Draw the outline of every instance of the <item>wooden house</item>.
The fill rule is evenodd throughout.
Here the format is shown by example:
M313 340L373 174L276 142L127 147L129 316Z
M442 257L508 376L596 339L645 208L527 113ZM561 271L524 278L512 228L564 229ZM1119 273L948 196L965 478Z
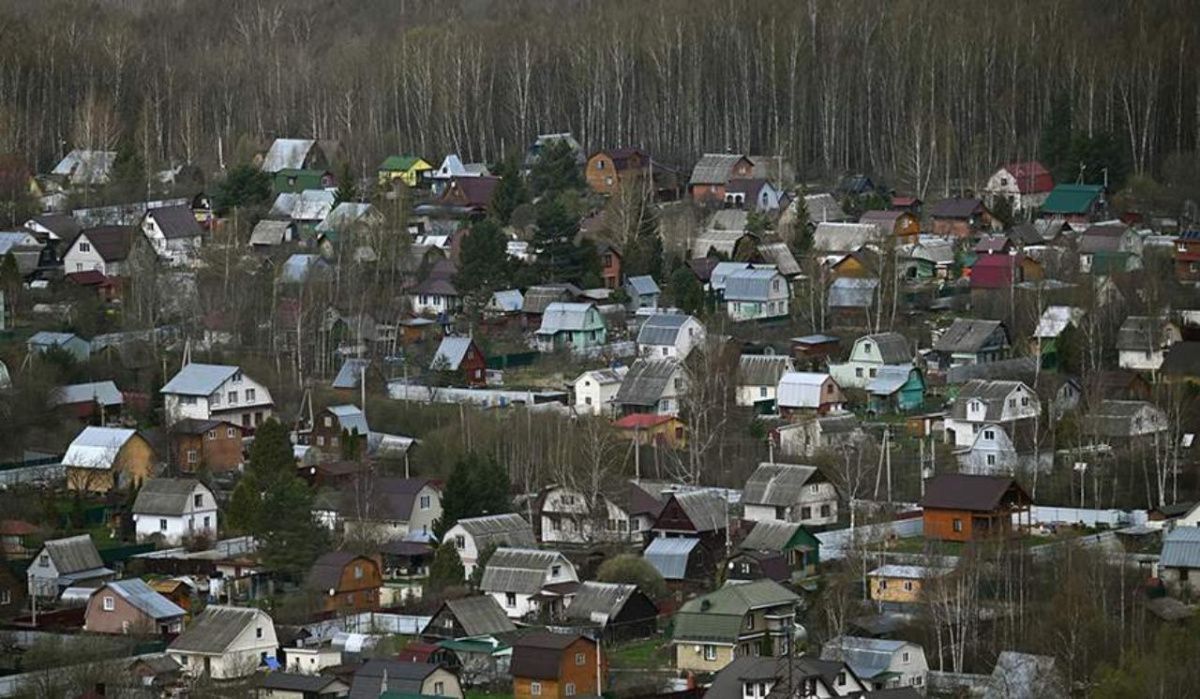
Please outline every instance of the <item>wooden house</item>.
M420 636L430 642L506 634L516 631L516 627L493 597L489 595L477 595L444 601L421 631Z
M980 199L971 197L955 197L942 200L930 207L929 212L932 219L932 231L934 235L964 239L970 238L991 228L992 224L991 214Z
M566 623L586 628L597 627L606 643L651 637L657 633L658 608L653 601L635 585L587 581L582 583L575 592L563 618Z
M66 469L68 489L100 493L106 493L112 490L125 490L138 485L155 474L156 457L150 444L137 430L120 428L96 427L88 426L71 443L63 459L63 464Z
M445 336L441 341L430 366L431 371L453 375L457 383L469 386L482 386L486 384L486 357L471 337Z
M751 583L728 585L706 595L687 601L675 616L671 641L675 651L675 666L680 671L717 672L738 657L764 655L775 659L791 655L792 628L800 598L796 593L771 580L759 580Z
M711 204L718 205L724 202L728 183L732 179L753 177L754 165L752 161L744 155L723 153L709 153L703 155L694 167L688 183L688 190L693 201L698 204Z
M729 524L729 504L722 495L712 490L697 490L670 494L651 529L654 537L677 537L697 539L707 552L713 555L712 561L720 558L715 553L724 549L726 533Z
M228 472L236 469L245 462L243 440L247 431L240 425L220 420L208 420L185 418L174 423L168 430L170 442L170 463L184 473L194 473L202 468L212 473Z
M882 235L891 239L894 244L908 244L917 242L921 229L921 224L918 215L908 210L902 209L891 209L889 210L875 210L864 212L860 218L859 223L876 225L880 230Z
M638 148L616 148L596 151L589 156L586 163L585 178L588 185L595 193L606 195L612 195L624 184L638 180L647 173L651 163L650 156Z
M182 630L185 610L157 592L139 577L125 580L106 582L91 595L86 605L84 630L92 633L150 636L176 634Z
M909 604L920 603L924 598L928 586L951 572L949 568L913 565L886 564L872 570L867 575L870 600L880 603Z
M327 613L347 613L376 610L379 606L382 581L380 562L374 558L345 551L333 551L323 555L314 562L305 581L306 588L318 603L320 610Z
M604 288L614 290L620 287L623 276L623 256L619 249L613 244L606 242L598 242L596 245L600 260L601 268L600 272Z
M1013 524L1013 514L1028 512L1032 501L1027 493L1012 477L942 473L926 479L925 494L920 503L923 511L924 537L929 540L968 542L1010 537L1016 533Z
M1034 210L1043 204L1054 187L1052 174L1039 161L1025 161L1005 164L989 178L984 190L988 205L994 207L999 199L1007 200L1013 212Z
M838 510L838 492L823 472L814 466L782 463L759 463L745 484L741 500L745 519L751 521L794 522L810 526L821 526L836 523Z
M412 155L394 155L386 158L380 165L377 172L378 183L382 186L393 186L397 182L401 182L408 187L417 187L425 173L434 170L432 165L418 156Z
M681 449L686 447L686 427L682 420L676 415L645 413L631 413L614 420L613 425L622 440L631 442L639 446L657 445L672 449Z
M607 662L597 642L582 635L537 632L519 638L513 645L511 669L514 699L566 699L570 697L600 696L603 691L602 678L607 675Z
M1069 223L1081 224L1102 218L1107 212L1107 202L1103 185L1067 184L1055 185L1040 208L1040 214L1042 218L1062 219Z
M739 546L740 550L766 552L782 556L791 580L803 579L815 575L819 564L819 556L820 542L802 523L796 522L761 520L755 522Z

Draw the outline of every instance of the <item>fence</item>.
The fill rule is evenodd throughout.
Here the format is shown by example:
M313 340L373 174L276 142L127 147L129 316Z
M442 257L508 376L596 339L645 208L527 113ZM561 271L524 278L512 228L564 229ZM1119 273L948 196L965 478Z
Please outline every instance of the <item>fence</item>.
M18 484L38 481L53 480L65 477L65 469L61 462L61 456L51 456L14 462L0 463L0 485L9 486Z
M866 542L873 542L890 537L907 538L923 535L923 520L916 518L912 518L877 524L858 526L853 531L848 528L817 533L816 537L821 544L820 556L824 560L834 560L844 558L846 550L854 544L856 539L859 543Z
M535 362L541 353L534 351L527 351L500 355L488 357L486 361L487 368L500 370L528 366Z
M389 395L392 399L427 403L472 404L484 407L507 407L519 405L529 406L553 403L566 405L567 393L559 391L544 391L434 387L407 383L395 379L388 384Z
M432 617L426 616L394 614L377 612L363 612L303 626L305 630L315 637L322 639L332 638L336 632L366 634L395 634L415 636L428 624Z

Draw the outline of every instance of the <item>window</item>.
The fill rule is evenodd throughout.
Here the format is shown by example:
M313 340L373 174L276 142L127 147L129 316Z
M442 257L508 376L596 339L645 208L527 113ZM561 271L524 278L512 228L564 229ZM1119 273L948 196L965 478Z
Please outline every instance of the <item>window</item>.
M203 494L195 494L193 498L193 506L197 508L203 507Z
M455 545L457 549L461 550L465 549L465 537L462 535L457 535L455 538Z
M811 507L806 506L801 508L801 520L807 520L811 518Z
M324 426L327 427L332 427L332 418L329 416L325 416L324 419Z
M190 406L196 404L196 396L184 396L180 398L181 404Z
M912 581L905 581L903 586L905 591L911 592L913 589L913 585Z
M214 430L209 430L206 435L206 438L211 441L216 439L216 431Z
M12 595L10 590L6 589L0 589L0 606L6 606L12 603Z
M206 530L211 528L210 522L210 518L209 516L205 516L203 520L203 525Z
M759 396L762 397L767 397L767 393L768 389L764 386L765 387L760 387L759 392Z
M427 495L422 495L419 499L419 508L423 510L430 508L431 504L431 496Z
M557 578L561 573L561 565L553 565L551 569L551 578Z
M325 444L325 440L324 436L320 435L318 435L316 439L317 445L318 446L324 446Z
M263 629L261 626L257 627L256 628L256 638L260 639L263 638Z
M256 393L255 389L251 388L245 390L245 398L246 402L253 402L256 397Z
M952 523L952 527L954 532L963 532L963 523L961 519L955 518Z
M530 683L530 691L531 695L536 696L540 696L542 693L542 687L540 682L534 682Z
M112 596L104 596L102 601L103 605L103 610L107 612L115 611L115 598Z
M870 378L875 378L877 375L877 369L875 368L870 368L869 373Z
M827 504L823 504L825 505L821 505L820 510L821 516L826 518L831 515L831 506Z
M838 674L836 682L838 686L845 686L847 682L847 674L843 671Z
M1027 397L1022 397L1021 400L1021 405L1026 408L1029 404L1029 398Z
M233 427L228 427L226 433L228 439L234 439L236 436L236 429Z
M818 484L810 484L809 488L810 492L811 493L815 494L819 493L820 488Z
M227 402L231 405L236 405L238 402L238 393L235 391L229 391L227 397Z
M990 440L995 440L995 434L993 430L985 430L984 435L985 439Z
M506 594L506 606L512 608L516 606L516 594L511 592Z
M906 663L910 662L910 653L906 651L902 653L902 663Z
M871 342L863 342L863 348L864 354L870 354L872 350L872 346Z
M879 582L879 589L882 590L886 590L888 586L888 581L885 579L880 579Z
M717 659L717 650L716 646L710 645L704 645L704 659L709 661L713 661Z
M753 614L747 614L745 622L745 630L753 630L755 626L755 622Z
M575 654L575 664L578 666L583 666L586 662L586 657L585 653L580 652Z
M168 524L167 519L163 518L159 521L160 527L160 531L166 531L168 528Z
M354 579L363 579L363 570L361 565L354 565Z
M444 683L439 681L434 683L434 694L437 696L444 696Z
M39 567L49 567L49 554L42 554L39 559Z
M1015 408L1017 403L1015 398L1009 398L1008 403L1010 408Z
M198 463L199 459L197 450L192 449L187 451L187 462L190 464L194 464Z
M855 367L855 375L858 379L863 377L863 370L861 367L857 367L856 369Z
M994 466L996 463L996 454L987 454L986 457L986 462L988 466Z
M335 436L334 436L330 438L330 446L333 447L337 447L339 443L339 437Z

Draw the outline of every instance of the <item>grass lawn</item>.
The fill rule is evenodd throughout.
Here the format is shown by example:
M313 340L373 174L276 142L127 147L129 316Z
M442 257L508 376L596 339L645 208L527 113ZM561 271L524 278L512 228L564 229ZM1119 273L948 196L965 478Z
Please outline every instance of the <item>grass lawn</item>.
M513 699L513 693L490 693L479 690L471 689L465 691L465 699Z
M611 665L616 668L635 668L650 669L670 666L670 648L660 636L648 639L626 643L611 648L608 652Z

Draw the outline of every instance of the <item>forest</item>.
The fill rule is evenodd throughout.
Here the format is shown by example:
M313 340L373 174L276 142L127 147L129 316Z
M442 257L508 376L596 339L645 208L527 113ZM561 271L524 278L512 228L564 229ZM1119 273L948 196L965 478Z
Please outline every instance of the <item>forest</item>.
M1129 173L1161 177L1176 154L1193 153L1200 142L1200 75L1197 71L1200 5L1188 0L931 2L916 0L807 0L789 3L734 0L356 0L352 1L10 0L0 6L0 153L19 154L43 172L71 148L135 147L150 167L191 162L213 172L246 160L277 136L337 139L354 167L367 175L385 155L409 151L432 157L456 150L468 161L492 161L521 149L539 132L573 131L586 148L638 145L686 172L700 152L725 150L782 155L796 164L802 178L811 181L853 171L868 172L920 197L978 186L1000 161L1029 159L1059 142L1072 177L1095 182ZM1077 167L1098 151L1108 153L1103 167ZM1056 122L1060 130L1047 144L1045 128Z

